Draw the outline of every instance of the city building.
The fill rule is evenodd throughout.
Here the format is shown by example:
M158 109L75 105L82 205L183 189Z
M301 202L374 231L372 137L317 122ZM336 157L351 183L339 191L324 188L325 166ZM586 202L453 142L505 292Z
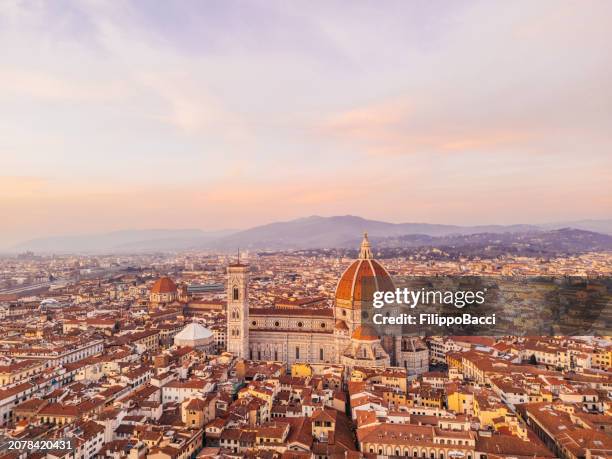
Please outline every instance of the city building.
M191 322L182 329L174 338L174 345L180 347L191 347L202 351L208 354L212 354L215 350L215 342L213 332L207 328L196 322Z
M418 338L404 339L397 337L386 340L384 346L381 339L372 328L363 323L363 313L371 306L374 291L389 291L395 288L388 272L373 256L367 232L362 241L358 258L349 265L337 282L333 307L276 307L258 308L248 306L248 265L239 262L228 267L227 302L227 350L240 357L258 360L280 361L290 364L301 362L314 363L342 363L348 366L385 367L391 364L403 366L412 374L419 374L427 371L429 363L427 346Z
M162 304L170 303L176 300L178 296L178 289L176 285L172 279L165 276L158 279L154 284L151 289L150 294L150 302L157 305Z

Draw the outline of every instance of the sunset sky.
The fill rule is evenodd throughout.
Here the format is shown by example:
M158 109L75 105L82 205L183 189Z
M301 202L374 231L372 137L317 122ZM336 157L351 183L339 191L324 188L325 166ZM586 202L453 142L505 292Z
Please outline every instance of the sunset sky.
M612 1L598 1L320 1L23 1L0 1L0 249L32 237L143 228L239 228L311 215L355 215L388 221L465 224L550 222L588 218L612 218Z

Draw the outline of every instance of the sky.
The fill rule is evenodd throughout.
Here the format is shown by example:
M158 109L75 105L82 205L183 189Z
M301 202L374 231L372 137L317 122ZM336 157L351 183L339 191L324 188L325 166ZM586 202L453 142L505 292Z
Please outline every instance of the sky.
M0 1L0 216L0 248L34 237L151 228L242 228L312 215L354 215L387 221L465 224L537 223L612 217L612 1L519 0L515 1L253 1L11 1Z

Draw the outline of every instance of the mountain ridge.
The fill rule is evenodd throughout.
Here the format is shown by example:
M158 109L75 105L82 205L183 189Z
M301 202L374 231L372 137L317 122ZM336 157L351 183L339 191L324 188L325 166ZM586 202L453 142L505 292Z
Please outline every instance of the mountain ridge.
M581 220L576 222L577 229L570 222L540 225L517 224L511 225L484 225L464 226L415 222L409 223L395 223L366 219L360 216L348 215L326 217L313 215L292 220L273 222L242 230L205 231L200 229L179 229L123 230L101 233L37 238L12 246L11 252L29 250L48 253L86 252L90 253L113 252L124 253L132 251L166 251L196 249L207 249L225 251L233 251L237 249L280 250L311 248L351 248L366 230L373 240L419 235L435 238L445 238L453 235L462 236L481 234L536 233L568 228L592 231L584 227L594 227L601 230L593 233L612 235L612 220Z

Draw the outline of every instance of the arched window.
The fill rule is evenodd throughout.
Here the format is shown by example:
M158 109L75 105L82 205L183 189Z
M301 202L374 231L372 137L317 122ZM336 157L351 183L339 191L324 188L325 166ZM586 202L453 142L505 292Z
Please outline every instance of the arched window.
M233 299L234 301L239 300L239 291L237 286L233 287Z

